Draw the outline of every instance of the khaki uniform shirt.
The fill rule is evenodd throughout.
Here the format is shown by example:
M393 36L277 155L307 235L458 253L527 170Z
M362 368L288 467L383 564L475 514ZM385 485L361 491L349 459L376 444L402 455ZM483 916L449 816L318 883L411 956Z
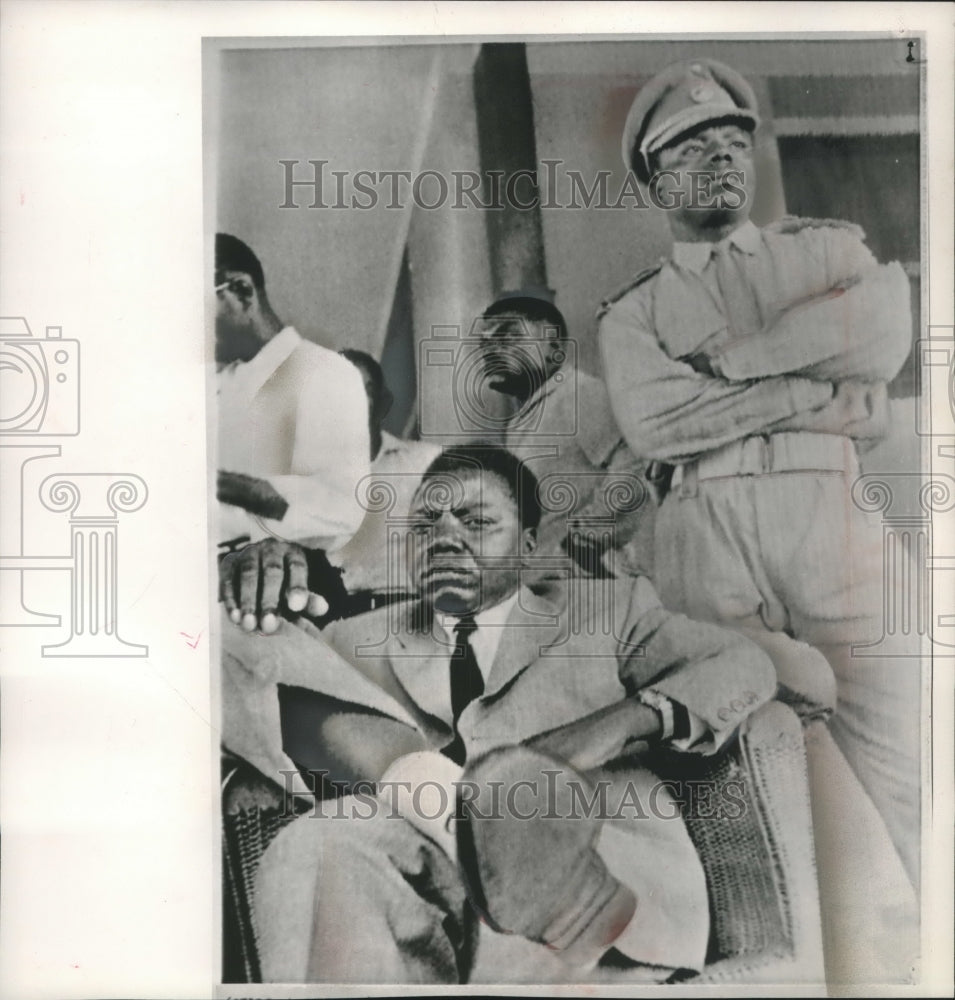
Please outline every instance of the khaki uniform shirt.
M606 306L600 324L600 341L613 411L626 440L648 457L674 462L685 461L749 435L764 433L791 416L824 406L833 396L832 382L844 379L889 380L898 372L911 346L907 279L898 264L880 268L853 227L815 224L797 220L789 225L759 229L748 222L720 243L676 243L669 261L639 277L633 286ZM706 357L711 372L703 371L694 356Z

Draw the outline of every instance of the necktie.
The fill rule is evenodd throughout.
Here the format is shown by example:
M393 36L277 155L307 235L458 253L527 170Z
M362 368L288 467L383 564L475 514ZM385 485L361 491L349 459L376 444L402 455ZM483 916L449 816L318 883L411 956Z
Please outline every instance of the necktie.
M743 264L743 252L734 247L730 241L714 249L713 260L715 267L715 275L723 306L733 337L750 337L761 329L761 323L758 306L754 290L744 271Z
M453 719L454 741L441 751L456 763L463 765L465 758L465 750L462 738L458 732L458 720L465 707L484 692L484 681L470 640L477 627L473 617L465 615L454 628L455 645L450 662L450 688Z

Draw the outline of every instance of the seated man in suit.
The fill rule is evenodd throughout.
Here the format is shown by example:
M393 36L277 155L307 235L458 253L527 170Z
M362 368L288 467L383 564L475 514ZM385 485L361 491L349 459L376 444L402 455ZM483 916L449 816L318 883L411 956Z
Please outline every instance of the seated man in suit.
M535 478L512 454L496 447L472 445L444 451L429 467L413 500L410 521L412 573L420 599L333 624L322 632L277 617L306 607L307 587L302 551L272 539L244 551L223 574L224 607L269 617L267 634L254 636L224 624L223 680L250 709L244 718L223 718L224 740L248 738L247 727L269 723L279 741L278 691L300 695L300 713L284 711L286 750L320 772L351 794L317 800L315 811L287 825L264 854L256 888L255 911L264 978L270 981L425 983L599 980L624 967L627 981L663 982L679 969L702 969L710 929L704 873L670 791L646 766L651 748L690 754L716 754L750 713L773 696L777 681L767 656L739 635L665 611L646 578L620 580L590 619L572 612L580 594L548 601L520 585L521 561L534 550L540 513ZM283 759L273 748L258 763Z

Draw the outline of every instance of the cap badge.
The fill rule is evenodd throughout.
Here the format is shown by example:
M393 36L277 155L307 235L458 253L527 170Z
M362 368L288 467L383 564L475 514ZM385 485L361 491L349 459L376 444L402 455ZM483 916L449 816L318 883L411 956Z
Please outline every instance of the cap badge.
M716 95L715 88L708 82L704 82L692 88L689 95L692 100L697 103L704 103L712 100Z

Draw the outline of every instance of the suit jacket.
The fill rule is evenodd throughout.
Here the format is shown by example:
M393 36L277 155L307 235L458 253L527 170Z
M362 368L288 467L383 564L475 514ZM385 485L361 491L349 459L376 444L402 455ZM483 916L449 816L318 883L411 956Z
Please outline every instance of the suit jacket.
M641 577L607 581L574 579L560 601L547 600L523 588L507 622L483 693L461 715L459 727L469 758L501 745L517 743L579 719L640 691L652 690L684 705L703 724L704 734L692 749L710 754L723 744L747 715L774 695L777 680L767 655L738 634L665 611L648 579ZM291 768L290 759L344 780L376 779L395 758L416 750L442 748L452 740L449 668L450 645L441 625L431 621L420 604L410 601L333 624L317 639L286 623L272 637L249 635L229 624L223 635L223 743L281 782L278 770ZM296 690L291 702L280 706L279 685Z
M646 578L627 578L587 592L588 604L574 588L557 604L523 589L505 624L483 695L466 707L458 722L469 758L500 745L516 743L580 718L642 690L654 690L682 703L703 722L706 732L695 748L710 752L726 740L747 714L772 696L777 682L768 657L739 635L665 611ZM261 705L271 715L236 719L223 740L250 740L256 725L266 721L266 760L285 753L275 745L281 718L289 755L310 768L326 769L338 780L377 779L397 759L418 750L441 748L452 740L448 637L416 601L335 623L318 640L288 624L271 637L251 636L229 626L224 669L228 684L241 683L247 706ZM616 945L633 959L654 966L702 968L708 939L709 919L704 873L683 824L651 813L636 820L611 820L602 826L599 851L610 870L636 893L641 905ZM281 927L281 951L293 946L303 970L307 962L310 901L318 890L316 861L321 855L321 825L307 820L292 824L281 843L297 849L264 864L273 881L256 900L259 920L270 940ZM608 772L611 802L632 788L642 803L652 801L660 785L649 771L637 766ZM277 709L277 688L296 694L301 714ZM607 581L574 580L571 585L603 586ZM224 714L230 714L228 686L224 687ZM233 743L231 748L247 757L249 750ZM597 613L581 613L582 604Z

